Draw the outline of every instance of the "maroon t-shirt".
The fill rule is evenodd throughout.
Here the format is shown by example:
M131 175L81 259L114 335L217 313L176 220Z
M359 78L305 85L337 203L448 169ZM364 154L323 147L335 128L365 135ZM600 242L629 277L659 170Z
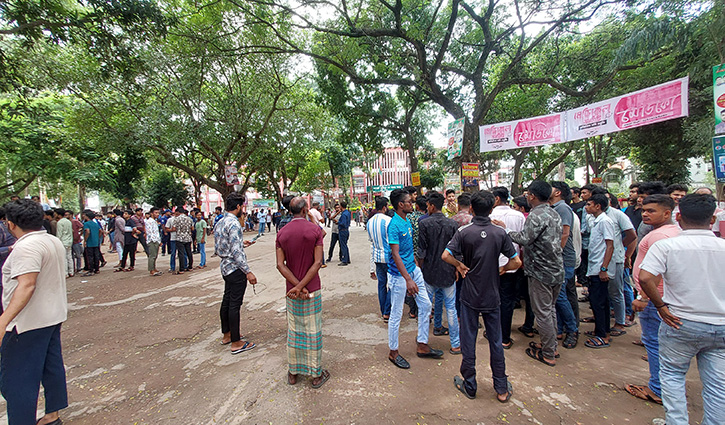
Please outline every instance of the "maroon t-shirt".
M279 231L276 238L276 247L282 249L285 254L286 265L292 272L297 279L302 280L314 262L314 251L316 246L323 246L323 235L322 230L319 226L301 218L295 218L282 228ZM319 290L321 286L319 275L316 274L306 287L310 293ZM287 281L287 291L291 290L294 286L291 282Z

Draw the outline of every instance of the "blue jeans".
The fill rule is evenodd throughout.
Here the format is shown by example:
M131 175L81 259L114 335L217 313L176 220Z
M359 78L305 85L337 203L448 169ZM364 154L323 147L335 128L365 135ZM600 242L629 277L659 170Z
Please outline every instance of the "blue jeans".
M460 325L458 321L457 312L455 305L456 295L455 284L445 288L436 288L426 284L429 296L435 291L436 305L440 299L441 304L445 303L451 347L456 348L460 347ZM436 307L435 313L438 314L442 307ZM442 325L442 318L441 322L435 327L440 328ZM442 316L442 311L440 313Z
M631 316L634 313L632 309L632 302L634 299L634 292L632 286L628 283L631 282L631 269L624 268L624 273L623 292L625 307L625 312L627 316Z
M382 316L390 316L391 308L391 299L390 292L388 289L388 267L387 263L375 263L376 267L376 273L378 284L378 294L380 310Z
M263 235L265 230L266 226L265 222L261 222L261 220L259 224L258 236Z
M645 347L647 352L648 361L649 365L650 377L648 384L649 388L659 397L661 397L660 372L659 355L659 339L658 334L661 322L661 320L652 302L650 302L640 314L641 334L641 340Z
M399 328L403 313L403 306L407 289L405 279L401 276L395 276L388 273L388 286L391 298L391 313L388 325L389 346L390 350L398 350L399 342ZM429 335L429 319L431 308L431 304L427 292L425 283L420 269L416 266L410 275L416 284L419 291L415 298L418 309L418 323L417 342L427 344Z
M205 243L198 243L197 245L200 253L200 262L199 266L203 267L204 266L206 265L206 260Z
M174 240L170 240L168 245L169 247L170 265L170 269L172 272L176 270L176 241Z
M40 385L42 382L45 398L45 412L49 413L58 411L68 406L66 378L62 355L60 331L61 324L50 326L17 334L15 329L5 334L0 351L0 390L7 403L8 423L15 425L34 425L36 421L36 412Z
M659 346L661 394L665 411L665 417L667 425L689 425L686 396L685 377L693 357L697 357L697 364L703 388L702 392L704 416L701 425L725 425L725 325L714 325L682 319L682 324L678 330L662 323L659 330Z
M430 300L433 305L434 315L434 328L442 328L442 313L444 302L444 288L434 287L428 285L427 287ZM455 297L455 291L454 294ZM454 305L455 308L455 302Z
M563 334L565 330L569 333L574 333L578 332L578 323L570 302L567 295L566 286L566 280L574 277L575 269L574 267L564 267L565 271L565 280L559 292L556 302L557 323L558 327L558 334Z
M348 245L349 235L349 230L339 230L338 234L340 246L340 254L342 263L350 263L350 257Z
M611 308L614 310L615 319L615 323L619 325L625 324L625 313L626 309L623 290L624 280L624 263L615 263L614 278L610 279L608 283L608 291Z

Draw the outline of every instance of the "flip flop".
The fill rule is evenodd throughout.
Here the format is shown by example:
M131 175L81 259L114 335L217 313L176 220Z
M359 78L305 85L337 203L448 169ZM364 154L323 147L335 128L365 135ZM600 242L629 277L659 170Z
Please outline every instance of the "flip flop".
M617 328L612 328L610 331L610 335L614 337L622 336L623 335L627 334L627 332L623 330L615 329Z
M540 349L532 348L528 348L524 351L528 356L534 359L539 361L544 364L551 367L555 367L557 365L548 362L543 355L543 351Z
M517 328L519 332L520 332L524 335L529 338L533 338L535 334L533 330L529 331L527 330L522 326Z
M239 354L246 351L250 350L256 347L256 344L248 342L244 342L246 343L240 348L236 350L232 350L231 353L233 355Z
M297 382L297 375L294 375L288 372L287 379L288 386L289 385L295 385ZM295 381L293 383L292 381L292 377L294 377Z
M461 392L469 399L475 399L475 395L470 395L465 388L464 382L462 378L456 375L453 379L454 381L454 386Z
M643 347L645 347L644 342L643 344L641 340L635 340L637 341L632 341L632 344Z
M504 400L500 399L497 395L497 400L502 403L506 403L509 401L513 394L513 389L512 385L508 380L507 383L507 394Z
M645 386L641 386L630 384L626 385L623 389L633 396L640 399L662 405L662 399L657 399L652 396L646 391Z
M456 351L451 348L450 350L449 348L449 353L453 355L461 355L462 353L462 351L460 349Z
M604 341L603 338L602 338L598 336L594 336L596 337L591 338L584 343L586 347L595 349L606 348L610 347L610 344Z
M152 274L152 276L160 276L164 273L160 271L155 272L157 273Z
M580 319L580 322L585 323L594 323L595 321L594 317L584 317Z
M310 386L314 389L317 389L321 387L324 383L328 381L330 377L330 374L328 370L323 370L322 375L321 374L322 378L317 384Z
M529 347L536 350L540 350L542 349L540 345L537 345L540 343L533 342L533 341L529 343ZM555 354L555 358L560 358L560 354Z
M509 340L511 341L507 344L502 343L502 347L507 350L511 348L513 346L514 342L514 340L512 339Z

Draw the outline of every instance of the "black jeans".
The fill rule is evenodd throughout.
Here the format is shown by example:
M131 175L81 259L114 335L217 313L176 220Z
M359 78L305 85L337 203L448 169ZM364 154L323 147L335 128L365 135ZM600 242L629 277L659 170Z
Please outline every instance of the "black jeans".
M495 391L499 394L504 394L508 391L504 352L502 345L500 314L499 309L489 312L482 312L471 308L461 302L460 319L460 331L462 360L460 370L468 394L475 395L477 390L476 373L476 341L478 333L478 317L482 315L488 340L490 355L490 366L493 373L493 382Z
M331 241L328 256L328 261L331 261L334 249L336 245L339 240L339 234L337 233L332 233L331 236ZM339 252L340 260L342 260L341 253L342 255L341 251Z
M241 337L240 332L240 310L247 285L247 281L246 274L240 270L237 270L232 273L223 277L225 284L224 293L220 309L221 329L222 333L230 333L232 342L240 341Z
M87 263L88 271L93 272L98 272L101 259L100 251L100 247L85 247L85 255Z
M185 261L181 265L186 264L185 270L191 270L193 267L193 261L192 242L188 242L180 243L177 241L177 249L181 252L183 246L183 251L185 254ZM183 245L179 247L178 245Z
M515 305L518 298L517 277L515 273L505 273L500 276L500 289L499 293L500 297L500 315L502 339L503 343L508 344L511 340L511 335L512 321Z
M593 276L588 276L589 282L589 298L595 321L595 335L604 338L610 333L610 307L608 289L608 283L601 280L598 275Z
M535 316L533 312L529 291L529 279L521 268L517 273L517 284L519 299L523 300L525 304L525 319L522 328L527 331L533 331L534 328Z
M582 249L581 254L581 261L580 265L575 272L577 281L584 286L588 286L588 277L586 276L588 265L588 249Z
M565 280L565 286L561 289L566 291L567 298L571 306L577 323L579 323L580 316L579 311L579 305L578 296L576 288L576 276L572 276L571 278Z
M123 254L120 267L125 268L127 260L130 256L130 263L129 267L133 268L135 265L135 258L137 246L137 241L132 242L134 243L124 245Z

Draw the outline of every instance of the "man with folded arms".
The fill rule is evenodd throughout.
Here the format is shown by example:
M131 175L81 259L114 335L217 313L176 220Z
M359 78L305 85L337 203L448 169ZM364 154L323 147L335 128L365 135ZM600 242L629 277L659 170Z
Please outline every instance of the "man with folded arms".
M41 205L30 200L17 200L6 204L7 228L18 240L3 266L3 287L2 302L4 311L0 318L0 390L7 403L8 425L47 424L62 425L57 412L68 406L66 378L62 355L60 331L61 325L67 318L65 250L60 240L47 233L43 228L44 214ZM35 422L40 383L44 387L45 405L45 415Z
M462 377L454 376L454 383L457 389L470 399L475 398L477 388L475 362L475 348L478 329L478 317L482 315L488 339L490 352L490 363L493 375L493 383L499 402L507 402L514 392L506 374L504 353L502 343L500 308L500 288L499 275L508 270L516 270L522 265L512 241L503 229L493 224L489 217L495 202L495 196L489 191L480 191L471 196L471 204L474 214L471 224L458 229L442 256L443 260L454 266L463 279L460 316L462 361L460 369ZM505 266L499 267L499 254L510 259ZM464 259L459 262L456 257Z
M399 335L399 329L403 311L403 305L406 294L414 296L418 311L417 356L427 358L440 358L444 353L440 350L432 349L428 344L429 328L429 318L431 310L431 305L421 270L417 266L414 259L413 229L406 217L413 209L412 196L402 189L395 189L391 194L391 202L396 211L395 215L388 225L388 241L390 248L388 255L388 284L391 296L391 313L388 325L389 349L389 360L399 368L408 369L411 365L398 353Z
M716 205L715 197L707 194L689 194L680 199L677 220L683 231L679 236L657 241L649 249L640 267L639 278L640 285L664 322L659 329L659 347L661 396L665 411L665 420L668 425L689 425L686 396L685 377L693 357L697 357L697 365L703 387L702 393L704 414L701 425L720 425L725 423L725 287L722 280L725 275L725 241L715 236L710 230ZM663 282L664 296L656 289L661 278Z

